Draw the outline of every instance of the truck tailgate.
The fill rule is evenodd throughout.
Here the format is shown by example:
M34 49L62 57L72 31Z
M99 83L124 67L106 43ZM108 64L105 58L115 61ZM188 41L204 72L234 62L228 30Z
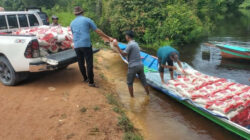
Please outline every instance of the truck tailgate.
M50 65L57 66L71 64L76 62L77 60L76 54L74 50L75 49L68 49L70 50L66 50L58 53L52 54L48 56L42 58L42 61ZM95 53L99 51L99 49L93 48L93 53Z

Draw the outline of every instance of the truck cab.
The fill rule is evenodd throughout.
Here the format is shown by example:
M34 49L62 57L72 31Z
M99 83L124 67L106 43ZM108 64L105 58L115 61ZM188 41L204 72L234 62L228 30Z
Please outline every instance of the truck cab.
M43 21L38 12L34 11L16 11L10 12L6 11L2 11L1 13L0 11L0 33L10 33L19 29L26 28L30 28L45 25Z

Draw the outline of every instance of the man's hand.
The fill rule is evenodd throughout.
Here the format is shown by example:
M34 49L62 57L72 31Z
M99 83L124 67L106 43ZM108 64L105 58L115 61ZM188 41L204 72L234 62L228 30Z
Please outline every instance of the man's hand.
M109 37L109 42L113 42L115 40L117 40L111 37Z
M118 41L115 39L114 38L112 42L115 47L120 47L118 45Z
M177 70L177 67L176 66L172 66L173 71L174 70Z
M127 53L121 50L119 46L118 45L118 41L115 39L114 38L113 42L112 42L114 47L116 47L119 53L124 56L127 56Z

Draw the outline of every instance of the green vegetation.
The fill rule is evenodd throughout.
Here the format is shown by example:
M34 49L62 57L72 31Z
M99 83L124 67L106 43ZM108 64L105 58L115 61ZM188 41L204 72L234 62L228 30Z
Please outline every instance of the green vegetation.
M69 26L74 17L73 12L73 7L77 5L82 6L85 11L85 16L92 18L100 28L109 35L122 41L124 41L124 31L129 30L134 30L137 34L136 38L138 42L140 42L142 46L155 50L159 47L165 45L181 45L194 42L195 41L210 34L214 29L217 22L224 19L228 16L232 16L232 12L238 10L239 5L243 8L249 8L250 2L249 0L144 0L146 1L138 0L0 0L0 4L8 10L20 10L24 7L38 6L42 6L44 11L50 16L54 14L58 16L62 25L65 26ZM95 33L92 36L94 42L99 39Z
M117 125L124 131L124 135L123 139L126 140L143 140L143 138L134 127L133 125L122 108L122 106L117 99L113 94L108 94L107 93L106 98L109 104L113 105L113 110L117 113L121 115L121 116L118 117L118 123Z
M240 8L246 9L250 9L250 0L245 0L240 6Z
M100 108L99 106L95 106L93 109L95 110L93 111L97 111L101 109Z
M80 112L85 113L87 110L87 108L83 107L80 109Z

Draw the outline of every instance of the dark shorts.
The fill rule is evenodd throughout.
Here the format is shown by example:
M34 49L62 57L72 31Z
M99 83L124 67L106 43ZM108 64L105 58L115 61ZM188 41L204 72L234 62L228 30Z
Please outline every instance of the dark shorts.
M146 86L147 84L146 77L144 71L144 66L142 65L138 65L140 66L136 66L128 68L127 78L127 82L128 86L133 86L133 83L136 76L137 73L138 75L140 80L143 86Z
M159 68L160 69L158 69L160 73L163 73L164 71L164 67L161 66L161 62L162 61L158 60ZM169 66L173 66L173 61L167 61L168 65ZM173 69L169 69L169 71L173 71Z

